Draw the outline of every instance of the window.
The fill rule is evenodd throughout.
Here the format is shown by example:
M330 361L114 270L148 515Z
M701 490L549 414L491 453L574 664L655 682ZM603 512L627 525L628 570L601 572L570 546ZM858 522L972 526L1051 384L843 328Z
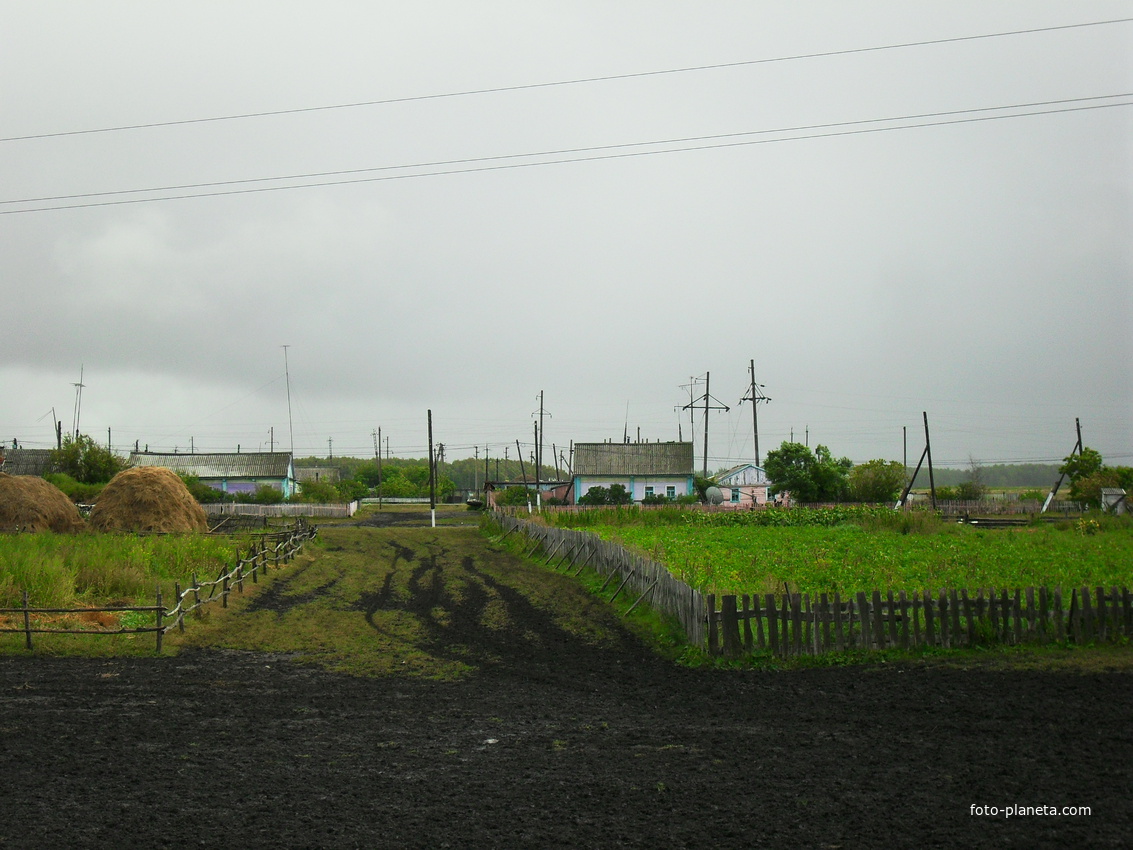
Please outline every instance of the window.
M666 498L671 500L676 498L676 491L675 486L670 485L666 487Z
M731 488L731 503L738 503L740 500L740 488Z
M654 494L654 486L646 486L644 489L644 494L646 498L652 497Z

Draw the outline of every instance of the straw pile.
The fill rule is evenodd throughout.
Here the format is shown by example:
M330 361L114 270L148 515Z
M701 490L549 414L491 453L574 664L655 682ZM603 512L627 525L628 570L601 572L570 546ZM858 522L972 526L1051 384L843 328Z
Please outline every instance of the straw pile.
M90 524L99 531L148 532L174 532L207 531L207 519L204 510L192 496L180 478L169 469L158 467L136 467L119 472L106 486L98 497L89 519Z
M51 531L65 533L81 531L85 528L85 524L76 507L61 490L42 478L34 476L16 476L0 473L0 533Z

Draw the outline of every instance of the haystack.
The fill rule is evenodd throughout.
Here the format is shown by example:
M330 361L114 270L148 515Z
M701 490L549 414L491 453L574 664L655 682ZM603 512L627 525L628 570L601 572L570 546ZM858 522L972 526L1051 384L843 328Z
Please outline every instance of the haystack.
M36 476L16 476L0 473L0 533L53 531L63 533L77 532L85 529L85 524L77 508L62 491L44 479Z
M171 470L160 467L135 467L120 472L107 484L98 497L89 519L90 525L101 531L146 532L174 532L207 531L207 518L203 509L190 493L180 478Z

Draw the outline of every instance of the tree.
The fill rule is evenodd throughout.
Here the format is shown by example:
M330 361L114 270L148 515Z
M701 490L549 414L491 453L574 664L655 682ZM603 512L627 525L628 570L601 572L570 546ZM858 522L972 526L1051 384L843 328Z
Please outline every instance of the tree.
M813 453L806 445L785 441L780 447L768 453L764 467L772 483L770 491L773 496L788 490L795 502L811 502L839 500L847 495L847 477L853 464L847 457L834 459L826 445L819 445Z
M960 500L969 501L978 501L986 495L987 488L984 483L982 470L975 458L969 457L969 468L966 479L957 486L957 495Z
M906 482L906 469L900 462L875 459L862 464L855 465L849 472L848 481L850 500L862 502L892 502L897 499Z
M63 440L61 447L52 451L51 460L54 471L68 475L76 481L86 484L97 484L107 482L126 466L123 459L95 443L93 439L85 434L74 437L67 435Z
M1090 447L1084 447L1079 454L1072 454L1065 458L1059 469L1059 473L1068 476L1071 484L1070 489L1070 499L1078 501L1086 501L1080 482L1090 478L1103 470L1104 466L1103 459L1100 453Z

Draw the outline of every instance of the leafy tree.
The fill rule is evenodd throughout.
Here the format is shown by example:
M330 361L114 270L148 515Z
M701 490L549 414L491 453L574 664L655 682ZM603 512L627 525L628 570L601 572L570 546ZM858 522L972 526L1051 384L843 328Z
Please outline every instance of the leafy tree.
M906 482L906 469L900 462L875 459L855 466L850 470L848 478L849 494L852 501L869 502L894 502L898 497Z
M1103 468L1103 459L1100 453L1090 447L1084 447L1080 454L1072 454L1064 459L1063 465L1059 467L1059 473L1068 476L1071 483L1071 499L1077 498L1074 494L1074 486L1079 480L1095 474Z
M80 435L76 438L68 435L63 438L62 447L52 451L51 461L54 471L65 474L82 484L96 484L108 482L116 474L123 469L125 464L123 459L95 443L93 439L86 435Z
M528 504L529 500L534 501L534 496L529 496L529 489L519 486L511 486L497 492L496 499L496 504L500 506L524 506Z
M772 482L770 490L772 496L788 490L796 502L832 501L844 498L847 492L847 477L853 465L849 458L834 459L826 445L819 445L813 453L807 446L794 442L784 441L779 448L768 453L764 469Z
M984 483L982 470L977 461L970 457L970 463L966 478L957 487L958 499L968 501L977 501L983 498L987 492L987 488Z
M612 484L609 488L597 486L592 487L578 500L579 504L590 506L605 505L626 505L632 503L632 497L623 484Z
M363 498L368 494L369 490L368 486L363 482L356 479L347 479L338 483L336 487L342 500L348 502L359 500Z

